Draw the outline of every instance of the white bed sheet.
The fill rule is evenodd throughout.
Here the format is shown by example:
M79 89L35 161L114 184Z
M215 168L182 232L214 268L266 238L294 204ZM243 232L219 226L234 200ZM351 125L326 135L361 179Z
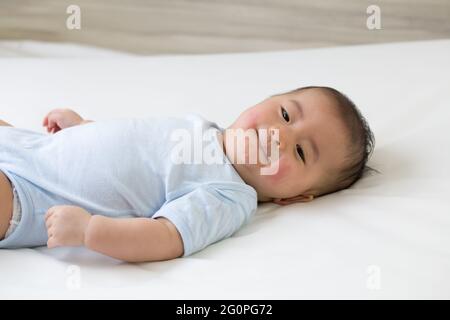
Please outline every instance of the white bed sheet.
M40 124L45 114L55 107L72 107L88 119L100 119L157 115L179 115L188 112L197 112L225 127L244 109L272 94L307 85L329 85L344 91L355 101L369 121L377 138L377 147L369 164L382 172L365 178L350 189L303 204L281 207L271 204L261 206L252 222L231 238L218 243L193 256L165 262L134 264L126 264L80 248L0 250L0 298L138 298L151 299L332 298L450 298L450 105L450 40L430 41L279 52L135 58L116 55L78 59L0 58L0 118L17 126L45 132Z

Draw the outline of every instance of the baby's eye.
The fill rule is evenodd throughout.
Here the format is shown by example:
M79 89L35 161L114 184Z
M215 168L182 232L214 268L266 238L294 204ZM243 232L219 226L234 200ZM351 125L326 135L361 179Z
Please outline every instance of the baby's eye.
M297 144L296 147L297 152L298 154L301 158L303 162L305 162L305 158L303 150L301 146Z
M286 110L282 107L281 108L281 112L283 117L286 122L289 122L290 119L288 114Z

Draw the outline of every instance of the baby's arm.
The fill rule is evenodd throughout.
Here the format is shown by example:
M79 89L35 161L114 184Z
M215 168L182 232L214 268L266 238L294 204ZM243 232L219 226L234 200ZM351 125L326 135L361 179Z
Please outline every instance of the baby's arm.
M61 205L52 207L46 212L45 219L48 235L47 247L52 248L60 246L76 246L83 245L90 249L124 261L135 262L166 260L176 258L182 255L184 249L182 239L175 226L168 220L164 218L111 218L99 215L92 215L84 209L77 206Z
M183 254L183 245L181 237L176 228L170 221L164 218L150 219L152 218L111 218L99 215L94 215L91 219L86 230L85 237L85 246L90 249L118 259L130 262L137 262L167 260L179 257Z

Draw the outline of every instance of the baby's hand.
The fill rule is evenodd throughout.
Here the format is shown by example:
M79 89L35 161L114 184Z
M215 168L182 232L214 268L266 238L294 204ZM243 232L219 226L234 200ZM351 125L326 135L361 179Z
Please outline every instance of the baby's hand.
M45 215L45 221L48 235L47 248L52 248L60 246L80 246L84 245L85 231L91 218L91 214L82 208L80 207L68 205L61 205L57 206L54 206L49 209Z
M66 128L78 125L83 121L83 118L78 114L72 110L67 108L63 109L55 109L49 112L43 121L43 126L47 126L47 132L54 133Z

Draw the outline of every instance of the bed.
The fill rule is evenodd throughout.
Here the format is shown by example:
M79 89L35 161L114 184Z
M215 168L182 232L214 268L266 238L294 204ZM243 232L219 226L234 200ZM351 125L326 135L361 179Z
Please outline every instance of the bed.
M0 250L0 299L22 298L91 299L97 298L156 299L430 299L450 299L450 40L427 41L255 53L187 55L141 57L80 48L76 56L37 44L27 45L27 58L0 58L0 118L16 126L44 132L41 122L46 113L54 108L71 107L88 119L100 120L113 118L175 115L196 112L224 127L228 126L244 108L251 106L271 95L306 85L326 85L336 87L351 97L369 121L376 137L376 148L369 164L380 172L368 175L351 188L310 202L282 207L272 204L261 205L252 221L231 237L189 257L162 262L129 264L80 248Z

